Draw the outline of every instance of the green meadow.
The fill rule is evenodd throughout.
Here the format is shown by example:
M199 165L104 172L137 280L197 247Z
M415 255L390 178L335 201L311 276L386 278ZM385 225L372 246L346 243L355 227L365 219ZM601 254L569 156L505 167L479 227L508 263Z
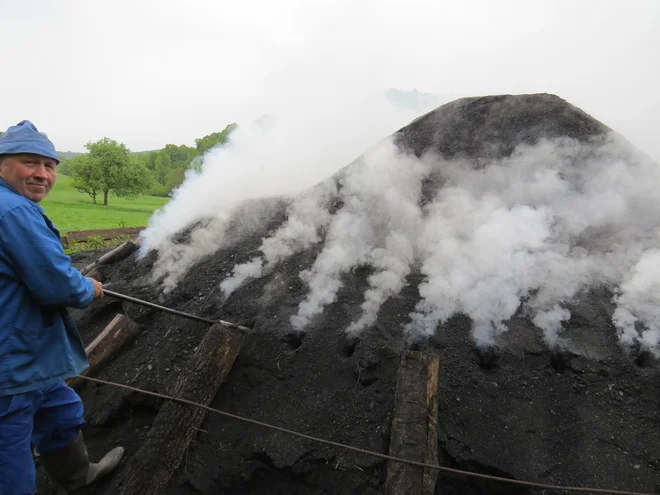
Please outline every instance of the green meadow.
M122 199L111 194L108 201L108 207L101 204L94 204L91 197L74 189L71 184L72 180L69 176L59 175L55 185L47 197L41 203L46 213L63 235L72 231L146 226L148 220L154 211L167 203L168 198L148 196L141 196L131 199ZM102 195L99 201L102 203Z

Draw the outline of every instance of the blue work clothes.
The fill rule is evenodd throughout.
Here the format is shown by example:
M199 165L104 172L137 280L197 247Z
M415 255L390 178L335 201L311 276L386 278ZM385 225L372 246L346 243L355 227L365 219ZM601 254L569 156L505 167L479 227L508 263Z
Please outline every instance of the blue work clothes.
M85 307L92 302L94 295L93 283L72 266L70 258L65 255L59 239L59 233L38 204L19 194L0 178L0 397L19 394L45 388L77 375L88 367L84 346L72 318L67 313L65 307Z
M62 382L21 394L0 397L0 495L31 495L35 492L36 480L35 466L32 455L32 447L36 446L42 455L67 446L73 442L84 424L82 403L79 396Z

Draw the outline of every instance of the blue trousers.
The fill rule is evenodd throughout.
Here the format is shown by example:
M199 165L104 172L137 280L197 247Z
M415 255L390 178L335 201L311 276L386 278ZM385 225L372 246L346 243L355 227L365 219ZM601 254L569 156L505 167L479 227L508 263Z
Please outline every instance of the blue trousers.
M75 439L84 422L83 415L83 407L80 397L70 388L62 382L41 389L11 396L0 396L0 495L32 495L36 489L36 472L32 454L32 447L37 446L41 455L68 445Z

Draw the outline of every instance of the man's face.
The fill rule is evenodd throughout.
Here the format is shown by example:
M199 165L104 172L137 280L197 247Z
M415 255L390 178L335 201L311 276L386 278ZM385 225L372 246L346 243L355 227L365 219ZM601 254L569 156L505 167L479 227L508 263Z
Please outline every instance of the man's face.
M37 203L45 198L56 181L56 161L50 158L34 154L13 154L0 157L0 176L20 194Z

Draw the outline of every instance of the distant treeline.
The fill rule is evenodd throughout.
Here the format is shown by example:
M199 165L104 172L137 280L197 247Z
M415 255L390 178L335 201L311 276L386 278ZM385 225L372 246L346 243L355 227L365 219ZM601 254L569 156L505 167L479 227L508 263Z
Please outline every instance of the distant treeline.
M60 153L61 162L57 169L59 173L72 176L74 180L74 186L80 191L89 194L96 203L96 195L103 195L105 205L109 191L121 196L129 196L137 194L146 194L154 196L167 196L184 181L186 169L198 169L201 165L201 156L212 147L225 144L231 132L238 126L234 123L226 126L224 130L195 139L195 147L183 145L167 144L163 149L143 152L132 152L124 145L108 138L86 145L88 153Z

